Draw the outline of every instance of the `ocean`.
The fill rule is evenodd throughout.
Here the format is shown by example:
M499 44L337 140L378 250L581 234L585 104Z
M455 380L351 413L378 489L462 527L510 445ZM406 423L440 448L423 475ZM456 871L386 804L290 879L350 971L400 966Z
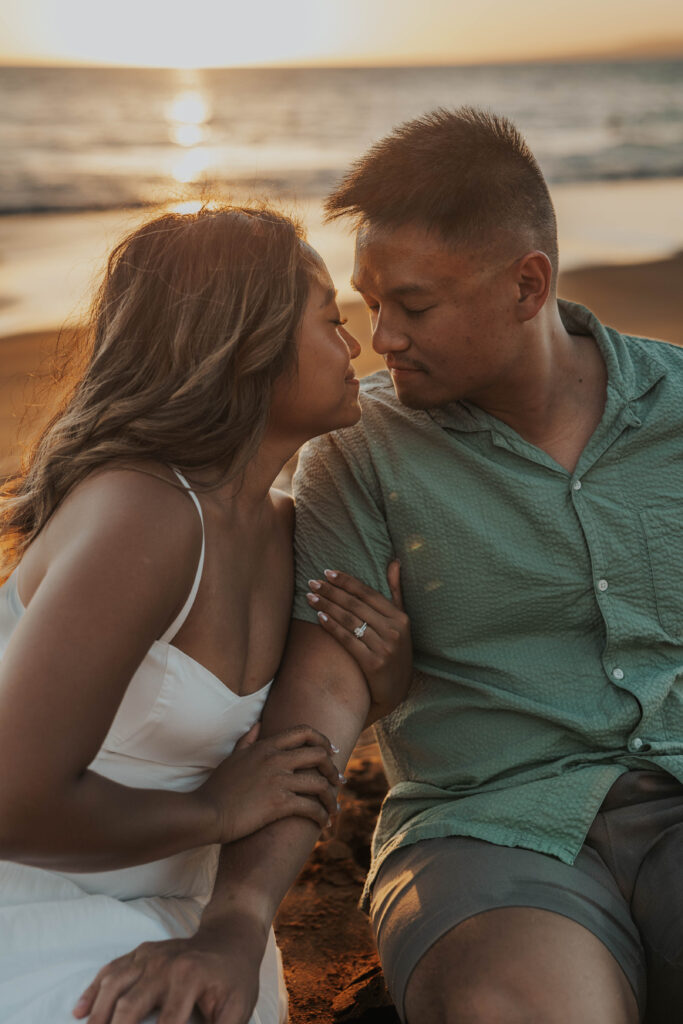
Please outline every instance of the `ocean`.
M298 201L319 200L358 154L397 123L439 106L477 105L510 116L524 133L551 184L683 177L683 60L664 60L455 67L176 70L0 67L0 214L105 210L196 198L214 191L279 195Z

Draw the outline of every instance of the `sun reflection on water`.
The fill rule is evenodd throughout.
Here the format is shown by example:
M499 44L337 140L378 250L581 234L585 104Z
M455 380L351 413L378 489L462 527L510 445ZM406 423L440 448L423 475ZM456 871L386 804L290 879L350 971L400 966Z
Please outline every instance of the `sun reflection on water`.
M208 120L209 112L208 104L204 95L197 91L186 90L177 95L168 107L168 121L189 125L202 125Z
M173 162L171 169L172 176L178 183L189 184L196 181L206 170L209 159L208 151L201 146L206 137L206 127L210 117L210 107L205 95L197 90L186 89L177 94L167 107L167 117L171 138L176 145L183 147L185 151L181 157Z

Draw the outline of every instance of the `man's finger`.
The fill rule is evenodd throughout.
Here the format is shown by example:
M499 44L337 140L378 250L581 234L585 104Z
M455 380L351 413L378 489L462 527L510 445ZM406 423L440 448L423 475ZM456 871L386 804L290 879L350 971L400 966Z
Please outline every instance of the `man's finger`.
M117 968L111 963L101 975L88 1020L88 1024L109 1024L118 999L126 993L139 979L142 975L142 968L134 964Z
M165 979L153 979L148 976L144 977L117 1000L111 1020L111 1024L139 1024L154 1009L162 1004L165 992Z
M179 980L172 977L167 995L164 999L161 1011L158 1017L157 1024L187 1024L195 1005L202 995L202 986L191 987L186 978Z

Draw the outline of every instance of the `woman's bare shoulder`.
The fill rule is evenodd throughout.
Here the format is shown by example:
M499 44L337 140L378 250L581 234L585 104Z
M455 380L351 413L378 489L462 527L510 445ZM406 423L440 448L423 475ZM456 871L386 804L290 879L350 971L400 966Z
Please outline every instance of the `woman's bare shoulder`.
M183 587L193 575L201 549L202 529L197 510L182 487L174 485L175 475L165 467L145 463L98 468L73 487L54 512L48 523L22 560L22 582L25 593L33 593L53 561L72 555L100 567L105 563L118 561L128 567L145 564L151 568L163 569L165 582Z

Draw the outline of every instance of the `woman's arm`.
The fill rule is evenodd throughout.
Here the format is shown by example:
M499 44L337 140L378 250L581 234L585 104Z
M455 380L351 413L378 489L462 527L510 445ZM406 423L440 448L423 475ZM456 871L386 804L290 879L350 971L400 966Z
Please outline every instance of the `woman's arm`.
M188 497L162 481L131 471L110 471L86 481L65 500L43 538L45 569L0 663L0 858L66 871L109 870L152 860L207 843L230 841L286 814L302 814L323 825L334 802L333 782L337 781L325 739L309 729L296 729L269 740L246 744L224 761L201 788L190 794L132 788L111 781L88 769L99 750L129 682L152 643L165 630L184 603L194 577L201 544L201 526Z
M129 681L153 642L171 622L190 589L201 545L201 525L187 497L163 482L130 470L99 473L76 488L56 513L41 544L46 555L43 576L11 638L0 665L0 857L63 870L104 870L155 859L216 838L215 812L194 795L130 789L87 770L104 740Z

